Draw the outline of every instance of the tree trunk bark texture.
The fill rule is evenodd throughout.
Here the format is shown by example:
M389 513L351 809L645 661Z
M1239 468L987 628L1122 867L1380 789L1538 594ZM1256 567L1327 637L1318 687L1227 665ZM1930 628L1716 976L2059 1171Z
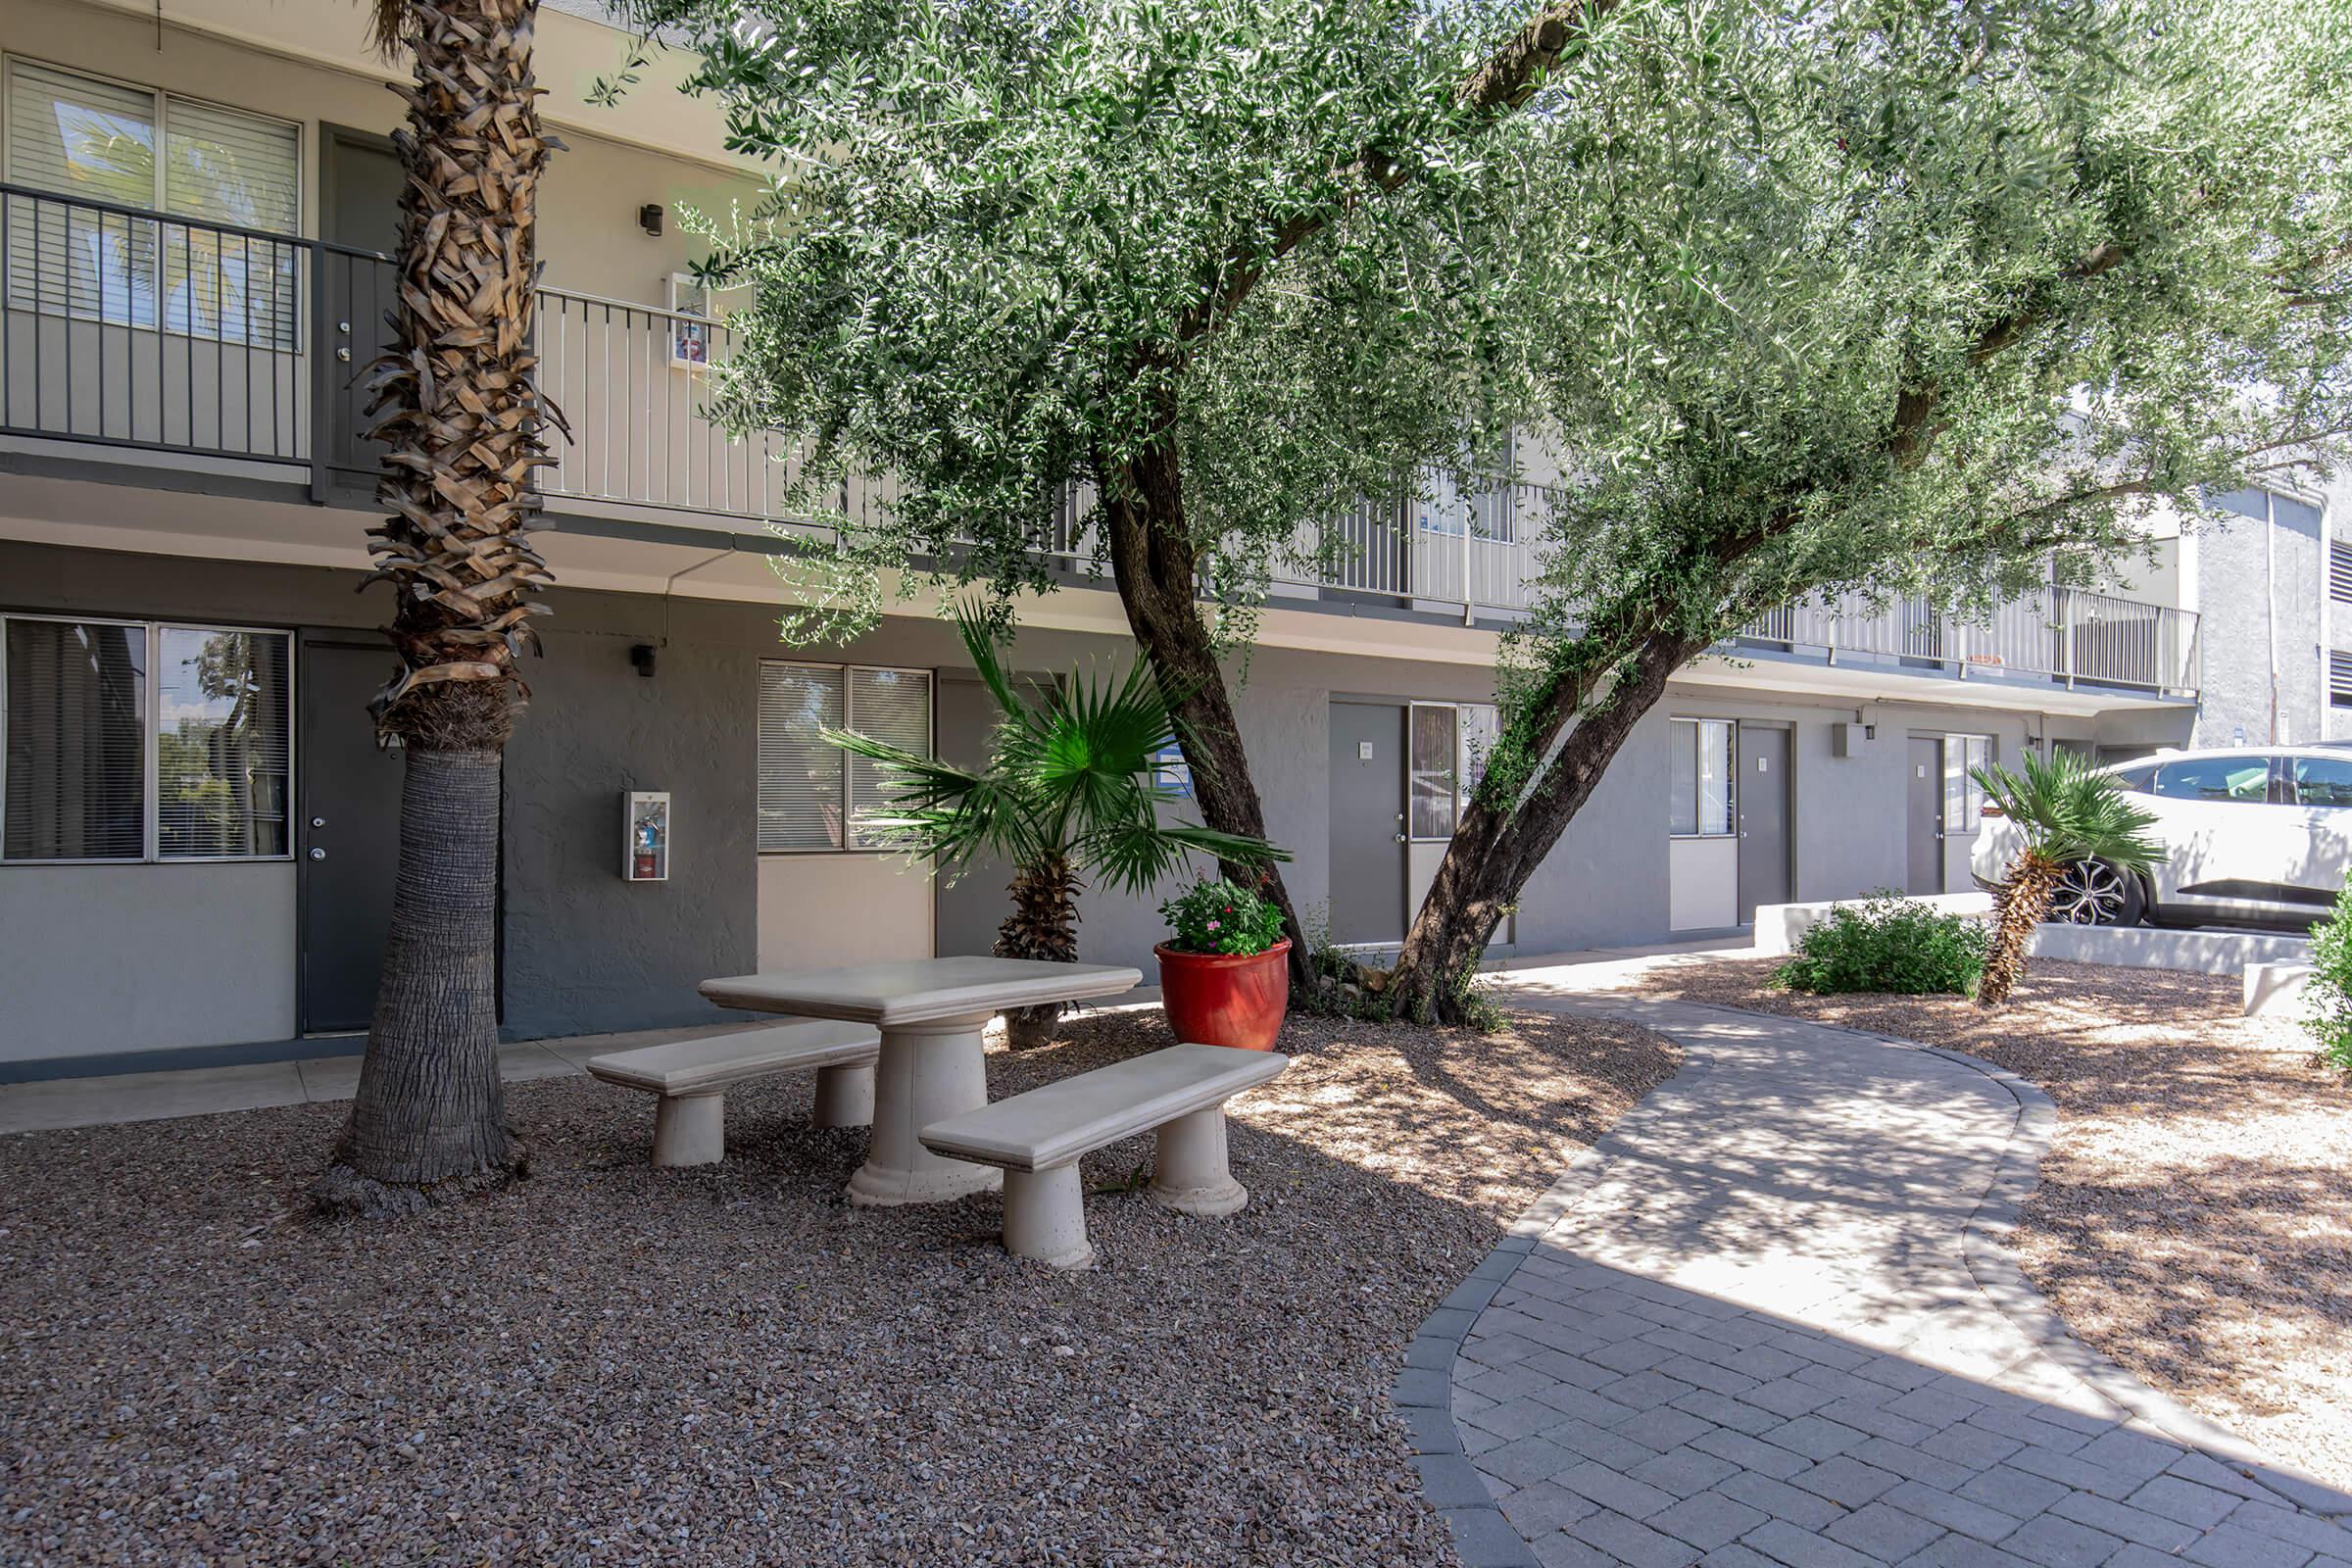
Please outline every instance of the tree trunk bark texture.
M1699 649L1688 638L1660 633L1649 638L1636 653L1630 671L1590 711L1582 711L1579 694L1567 680L1556 681L1530 744L1540 757L1558 741L1559 754L1516 811L1476 797L1464 812L1400 952L1387 994L1397 1013L1422 1022L1464 1022L1463 994L1496 927L1516 904L1528 879L1551 852L1641 720L1658 703L1673 672Z
M1001 925L994 949L997 956L1075 963L1077 956L1077 895L1081 887L1066 858L1054 856L1035 866L1018 871L1008 887L1014 907ZM1017 1051L1050 1045L1064 1004L1056 1003L1005 1010L1008 1046Z
M515 1148L505 1127L496 1035L494 954L501 767L499 753L412 751L407 758L402 798L400 855L393 912L374 1014L353 1110L317 1196L329 1209L362 1213L403 1213L501 1179L518 1167Z
M1991 1008L2006 1003L2024 968L2032 936L2047 915L2062 867L2032 853L2021 855L2013 865L2004 891L1996 900L1994 937L1980 980L1976 1000L1981 1007Z
M1212 636L1200 609L1197 555L1186 523L1172 406L1165 413L1165 433L1157 444L1129 461L1102 488L1114 578L1132 632L1151 657L1174 697L1181 743L1204 823L1222 832L1265 838L1265 820ZM1277 868L1223 864L1220 872L1239 886L1255 887L1279 907L1290 940L1289 970L1294 989L1312 986L1307 938Z

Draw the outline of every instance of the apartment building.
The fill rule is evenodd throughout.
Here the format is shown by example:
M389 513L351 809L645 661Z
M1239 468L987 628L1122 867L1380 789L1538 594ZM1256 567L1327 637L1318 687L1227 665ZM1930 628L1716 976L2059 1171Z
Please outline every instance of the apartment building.
M400 113L356 7L220 0L12 0L0 27L0 1079L356 1051L370 1008L393 871L399 755L378 749L362 706L389 670L381 591L360 595L374 463L351 378L372 356L399 176L384 140ZM776 451L725 439L695 413L706 366L727 354L726 305L693 290L672 205L721 206L753 184L721 151L714 110L650 81L617 109L590 107L587 88L627 47L586 5L549 6L538 30L546 114L569 144L540 188L539 355L573 432L543 476L554 609L505 772L500 973L503 1029L516 1039L702 1021L697 980L753 968L985 950L1004 907L998 880L978 873L949 887L861 842L855 820L874 782L814 738L834 722L968 758L985 742L989 710L948 628L917 606L841 648L783 647L774 561L805 530L779 514ZM2053 742L2117 753L2189 739L2201 681L2198 618L2180 589L2208 559L2186 549L2148 585L2100 595L2053 588L1972 627L1913 606L1792 606L1684 672L1528 891L1503 938L1524 954L1735 928L1762 902L1963 887L1978 804L1965 768ZM1237 704L1292 889L1345 943L1393 946L1436 864L1493 718L1493 660L1536 565L1529 492L1368 506L1340 521L1357 550L1326 577L1279 584ZM1041 672L1132 657L1115 598L1070 559L1064 590L1025 605L1018 663ZM1084 956L1144 963L1159 925L1148 900L1086 899ZM666 794L670 828L660 879L634 879L626 797Z

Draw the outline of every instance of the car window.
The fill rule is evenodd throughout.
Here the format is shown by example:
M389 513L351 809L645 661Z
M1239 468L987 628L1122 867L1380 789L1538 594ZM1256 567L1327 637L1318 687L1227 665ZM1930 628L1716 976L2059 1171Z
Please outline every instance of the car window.
M2111 776L2116 780L2118 787L2127 792L2148 793L2158 768L2152 763L2116 770Z
M2268 799L2268 758L2235 756L2180 760L2159 765L2155 775L2153 793L2161 797L2221 802L2261 803Z
M2304 807L2352 808L2352 759L2342 760L2330 758L2295 758L2293 771L2294 799Z

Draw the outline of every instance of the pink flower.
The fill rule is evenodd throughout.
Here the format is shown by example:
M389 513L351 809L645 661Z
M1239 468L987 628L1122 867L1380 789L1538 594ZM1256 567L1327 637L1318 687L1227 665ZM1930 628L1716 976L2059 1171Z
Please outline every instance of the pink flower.
M1213 919L1207 922L1207 929L1211 931L1217 931L1220 927L1220 922Z

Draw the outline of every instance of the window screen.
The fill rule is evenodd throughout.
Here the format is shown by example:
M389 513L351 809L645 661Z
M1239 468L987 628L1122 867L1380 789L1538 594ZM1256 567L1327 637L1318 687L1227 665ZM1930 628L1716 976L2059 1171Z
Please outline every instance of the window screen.
M1673 737L1670 763L1670 833L1680 836L1724 836L1733 833L1734 810L1732 755L1735 726L1730 720L1674 720L1670 727Z
M758 724L758 849L763 851L840 849L844 842L845 754L820 739L819 729L841 726L845 713L845 672L840 668L768 662L760 664Z
M13 618L5 623L5 740L4 858L13 859L141 859L145 851L145 786L146 627Z
M278 633L165 627L160 632L157 814L159 854L164 858L274 857L287 854L290 753L287 637Z
M931 748L931 677L924 671L852 667L848 672L848 728L913 754L929 756ZM852 847L872 847L878 839L857 825L863 815L888 808L879 766L868 759L848 757Z

